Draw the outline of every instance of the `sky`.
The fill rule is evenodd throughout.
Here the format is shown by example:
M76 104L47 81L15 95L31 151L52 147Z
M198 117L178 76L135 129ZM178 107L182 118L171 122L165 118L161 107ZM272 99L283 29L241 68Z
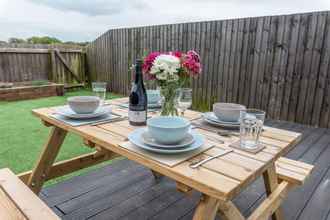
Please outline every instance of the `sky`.
M232 18L296 13L305 12L330 10L330 0L153 0L46 0L0 0L0 40L6 40L11 37L26 38L33 36L50 36L55 37L63 41L92 41L107 30L115 28L175 23L210 20L216 20Z

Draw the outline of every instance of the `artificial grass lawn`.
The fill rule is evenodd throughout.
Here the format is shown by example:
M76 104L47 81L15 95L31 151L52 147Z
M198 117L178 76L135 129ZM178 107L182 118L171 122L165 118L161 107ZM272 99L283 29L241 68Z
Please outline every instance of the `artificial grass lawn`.
M41 151L42 147L47 140L51 128L44 127L38 118L32 115L31 110L37 108L61 105L65 104L67 97L81 95L88 95L93 94L88 90L85 89L72 92L67 92L63 97L53 97L29 100L10 102L0 102L0 168L8 167L16 173L18 173L31 170ZM92 151L90 148L83 146L82 139L75 135L69 133L66 138L59 154L56 160L58 161L72 158ZM70 174L66 177L77 175L91 168L87 168L87 169ZM65 178L61 177L55 180L49 181L50 184L63 180ZM107 94L107 98L119 97L119 96L111 94Z

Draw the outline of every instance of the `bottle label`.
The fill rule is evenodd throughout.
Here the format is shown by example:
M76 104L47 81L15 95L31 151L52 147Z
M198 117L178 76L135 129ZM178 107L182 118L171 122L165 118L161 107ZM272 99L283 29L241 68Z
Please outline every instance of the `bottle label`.
M146 120L146 111L129 111L128 115L129 119L129 121L136 122L145 122Z

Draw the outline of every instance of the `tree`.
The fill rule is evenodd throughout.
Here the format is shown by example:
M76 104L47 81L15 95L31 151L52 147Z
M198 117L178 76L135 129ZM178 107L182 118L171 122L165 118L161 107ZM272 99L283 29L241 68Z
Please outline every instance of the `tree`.
M27 39L28 44L29 43L34 44L48 44L63 43L60 40L54 37L50 37L48 36L40 37L34 36Z
M85 41L87 42L79 42L68 41L64 42L64 44L71 45L85 46L89 44L89 42Z
M9 38L8 43L14 43L18 44L22 43L35 44L58 44L75 46L79 46L83 47L89 44L89 42L75 42L71 41L63 42L60 40L54 37L45 36L41 37L36 36L32 36L32 37L26 39L16 38Z
M23 39L17 38L12 38L14 37L8 39L8 43L16 43L17 44L21 43L25 43L27 42Z

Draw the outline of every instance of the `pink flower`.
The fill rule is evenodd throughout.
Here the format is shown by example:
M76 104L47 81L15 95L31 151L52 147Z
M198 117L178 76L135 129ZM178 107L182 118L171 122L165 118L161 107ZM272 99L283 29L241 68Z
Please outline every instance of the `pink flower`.
M155 60L157 56L161 55L161 53L159 52L154 52L150 53L147 57L145 57L143 65L142 70L145 75L145 78L149 80L155 79L155 76L149 73L154 61Z
M169 54L177 57L180 58L182 57L182 52L178 51L173 51L169 52Z
M198 54L195 51L191 50L187 52L187 53L184 57L183 64L182 64L185 69L186 69L188 74L192 76L196 76L200 74L201 73L201 69L200 58Z

